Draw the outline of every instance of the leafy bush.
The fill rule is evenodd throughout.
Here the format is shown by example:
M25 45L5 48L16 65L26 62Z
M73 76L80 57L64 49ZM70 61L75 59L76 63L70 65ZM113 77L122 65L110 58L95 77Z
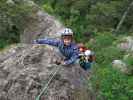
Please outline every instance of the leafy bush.
M131 74L133 74L132 70L133 72L133 58L132 54L129 54L123 57L123 61L125 62L127 66L129 71L130 71Z
M97 68L94 73L91 79L92 84L94 88L95 92L97 95L97 100L132 100L133 98L133 88L132 81L133 83L133 78L131 78L122 74L115 70L113 70L111 66L107 65L103 67L100 66L98 66L102 68Z
M7 3L7 0L1 0L0 3L0 42L1 40L0 45L1 45L0 48L2 48L9 44L14 43L16 43L20 41L20 34L22 33L25 26L25 23L27 23L29 16L30 16L33 9L22 1L16 0L18 1L14 0L14 4Z
M52 7L51 8L50 4L45 4L44 3L43 8L46 12L53 13L54 11Z
M96 53L97 61L96 59L97 63L99 63L103 65L109 65L113 60L117 59L121 59L123 56L124 52L117 48L112 46L113 47L101 48L100 47L99 51L96 51Z
M90 40L87 44L86 42L86 46L89 48L90 48L95 52L96 56L96 62L100 64L105 65L109 64L115 59L119 59L123 57L124 52L122 51L114 45L114 42L119 38L117 37L116 39L116 36L111 34L112 33L97 33L95 37L92 39L95 40L91 42Z
M121 17L127 8L129 6L130 2L129 0L116 0L118 1L110 0L106 0L108 1L102 0L45 0L43 8L50 13L56 16L62 20L62 23L63 21L65 25L75 29L77 31L74 31L79 33L88 32L102 32L107 31L112 32L116 27L121 19ZM130 12L132 12L132 8L127 16L127 18L124 22L120 30L123 33L131 31L129 32L131 32L133 24L131 23L133 14Z
M98 48L103 48L113 45L113 42L117 39L115 35L114 35L110 33L107 32L103 33L97 33L97 35L95 37L96 44L95 42L96 48L100 49Z
M125 55L124 61L127 65L132 66L133 64L133 59L132 55L127 55L126 57Z
M125 52L120 50L120 49L116 47L116 43L114 42L118 42L119 39L121 39L121 35L120 37L118 36L112 35L108 33L97 33L95 37L94 36L94 40L92 43L91 41L85 44L88 46L88 47L95 51L96 57L96 66L93 66L92 69L92 73L93 73L90 81L91 81L94 91L97 95L97 100L132 100L133 98L132 89L133 91L133 83L132 85L133 78L129 76L127 76L112 68L112 64L111 64L113 60L118 59L122 59L125 53ZM125 62L127 61L128 64L131 65L133 64L132 62L132 58L130 57L127 58Z
M2 39L0 39L0 49L3 48L8 44L7 41L6 41Z

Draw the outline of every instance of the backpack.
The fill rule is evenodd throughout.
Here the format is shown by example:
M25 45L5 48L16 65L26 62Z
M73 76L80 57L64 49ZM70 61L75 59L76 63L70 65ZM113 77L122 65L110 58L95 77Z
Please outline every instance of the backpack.
M85 61L88 62L86 61L92 62L96 60L94 52L87 48L82 44L80 44L79 46L78 44L79 52L80 52L79 54L79 58L81 61ZM88 58L88 59L87 60L87 58Z

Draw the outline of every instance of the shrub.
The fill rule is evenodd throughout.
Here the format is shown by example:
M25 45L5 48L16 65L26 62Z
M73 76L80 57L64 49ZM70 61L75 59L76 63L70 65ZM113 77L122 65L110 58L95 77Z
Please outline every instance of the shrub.
M128 76L124 75L121 73L115 70L113 70L111 66L107 65L103 67L99 66L100 67L96 69L91 79L92 85L94 89L96 94L98 94L97 96L97 100L132 100L133 98L133 94L132 94L133 92L131 87L133 87L132 83L133 79L133 78L129 78Z

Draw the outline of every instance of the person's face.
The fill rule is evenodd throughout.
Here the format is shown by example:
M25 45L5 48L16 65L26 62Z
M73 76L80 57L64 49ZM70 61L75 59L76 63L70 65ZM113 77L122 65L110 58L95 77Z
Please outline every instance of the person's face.
M79 50L81 52L85 51L83 49L83 48L80 47Z
M64 44L65 46L69 46L72 41L72 37L68 36L64 36L63 39Z

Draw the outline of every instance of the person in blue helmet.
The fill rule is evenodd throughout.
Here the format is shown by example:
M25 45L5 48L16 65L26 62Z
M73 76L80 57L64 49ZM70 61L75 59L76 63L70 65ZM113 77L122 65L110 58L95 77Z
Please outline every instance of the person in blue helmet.
M70 28L66 28L62 31L64 32L61 32L61 38L60 40L51 38L47 38L34 40L34 43L39 44L46 44L51 45L57 47L58 47L58 48L61 53L61 54L66 58L61 61L58 61L59 64L63 65L67 65L74 64L77 60L79 55L79 51L78 46L74 43L73 38L73 32Z

